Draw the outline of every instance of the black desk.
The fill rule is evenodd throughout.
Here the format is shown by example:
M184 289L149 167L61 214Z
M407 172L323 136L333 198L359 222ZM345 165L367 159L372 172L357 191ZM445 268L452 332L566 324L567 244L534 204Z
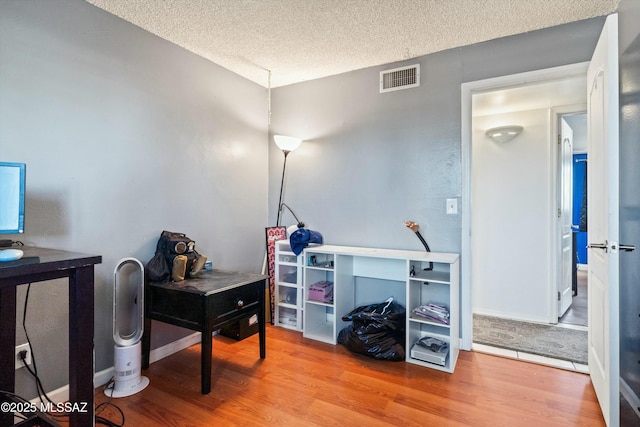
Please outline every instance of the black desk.
M222 270L204 271L196 278L178 282L156 283L148 283L145 287L145 322L142 347L142 366L145 370L149 365L151 326L151 319L156 320L201 332L201 384L202 394L209 394L211 386L212 343L212 332L226 325L255 314L258 316L259 332L260 358L264 359L266 355L265 334L265 290L269 276L257 274L226 271Z
M69 281L69 402L81 404L86 403L87 412L71 412L70 417L70 427L84 427L94 425L94 275L94 265L102 262L101 256L89 255L58 250L30 247L19 247L25 252L22 260L0 263L0 357L0 389L11 392L15 391L15 368L14 364L15 350L16 314L16 285L32 283L67 277ZM0 413L0 426L11 425L13 421L13 414Z

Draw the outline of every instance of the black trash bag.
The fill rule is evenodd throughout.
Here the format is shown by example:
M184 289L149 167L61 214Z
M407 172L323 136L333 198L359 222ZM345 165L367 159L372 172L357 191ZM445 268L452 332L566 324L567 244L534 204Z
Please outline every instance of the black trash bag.
M405 327L406 311L403 306L390 299L382 303L361 306L342 317L342 321L352 321L352 324L340 331L337 341L352 352L365 355L380 360L405 361Z

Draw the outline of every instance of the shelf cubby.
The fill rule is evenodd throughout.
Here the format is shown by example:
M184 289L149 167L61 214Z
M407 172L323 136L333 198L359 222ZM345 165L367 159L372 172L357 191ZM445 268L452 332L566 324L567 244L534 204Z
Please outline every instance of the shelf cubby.
M304 308L302 294L303 296L302 278L303 274L302 265L302 255L297 256L293 253L289 244L288 240L285 240L276 242L276 262L274 275L276 279L274 301L275 301L274 324L277 326L300 331L303 329L303 312Z

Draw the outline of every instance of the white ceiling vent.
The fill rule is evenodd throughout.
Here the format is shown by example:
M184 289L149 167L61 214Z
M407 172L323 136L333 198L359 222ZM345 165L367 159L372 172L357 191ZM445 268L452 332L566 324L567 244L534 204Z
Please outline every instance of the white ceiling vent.
M380 72L380 93L405 89L420 86L420 64L416 64L414 65L388 70Z

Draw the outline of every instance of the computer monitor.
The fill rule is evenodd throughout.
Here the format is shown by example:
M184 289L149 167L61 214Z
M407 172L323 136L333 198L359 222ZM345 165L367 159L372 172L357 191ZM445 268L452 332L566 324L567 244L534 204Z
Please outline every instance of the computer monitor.
M18 163L0 162L0 234L19 234L24 232L25 202L26 166L24 163Z

